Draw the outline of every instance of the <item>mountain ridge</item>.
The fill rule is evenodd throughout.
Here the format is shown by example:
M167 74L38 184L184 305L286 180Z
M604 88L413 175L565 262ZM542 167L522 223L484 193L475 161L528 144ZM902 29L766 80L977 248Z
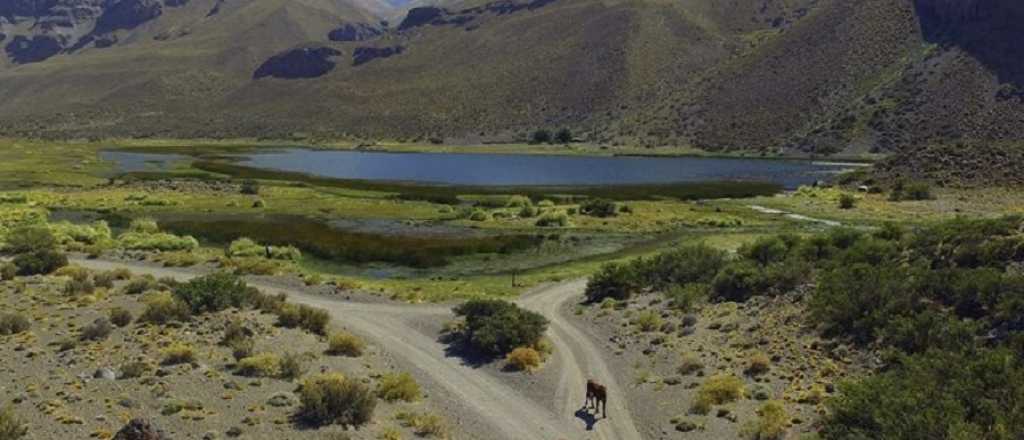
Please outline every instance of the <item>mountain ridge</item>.
M101 15L111 11L88 9L118 4L161 5L162 13L131 28L107 32L115 37L107 47L88 47L29 62L4 54L0 72L0 129L13 135L49 137L273 137L451 139L518 142L536 128L572 127L585 141L602 144L686 145L714 151L743 150L852 154L896 151L924 143L1015 140L1024 126L1024 63L1014 42L1024 35L1006 24L1023 17L1022 8L1005 1L867 0L856 4L835 0L735 0L730 2L639 0L511 0L385 3L381 0L354 3L343 0L256 0L248 3L214 0L46 0ZM83 34L83 29L28 32L26 23L3 21L0 32L8 35L0 45L57 35ZM314 73L289 79L288 69L262 69L275 58L319 66Z

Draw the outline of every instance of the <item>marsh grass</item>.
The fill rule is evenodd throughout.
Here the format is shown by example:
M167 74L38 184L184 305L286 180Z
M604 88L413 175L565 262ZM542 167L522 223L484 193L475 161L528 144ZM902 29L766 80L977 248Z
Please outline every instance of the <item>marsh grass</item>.
M338 262L359 264L373 262L383 262L418 268L439 267L447 264L452 257L484 253L495 253L506 254L529 249L537 245L542 238L528 235L506 235L502 236L458 238L448 237L415 237L360 233L340 230L322 222L294 216L275 216L267 218L228 218L204 220L173 220L162 222L164 228L179 233L197 236L214 243L227 244L244 237L274 246L294 246L311 255L324 259Z

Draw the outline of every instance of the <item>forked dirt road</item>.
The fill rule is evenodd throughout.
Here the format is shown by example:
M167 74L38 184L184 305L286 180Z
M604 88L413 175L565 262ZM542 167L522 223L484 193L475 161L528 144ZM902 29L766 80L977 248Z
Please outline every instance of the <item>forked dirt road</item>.
M328 310L339 324L372 341L403 364L427 389L440 391L446 398L443 404L471 421L475 427L465 426L469 432L478 431L482 438L518 440L600 439L605 440L643 440L635 426L623 391L603 358L604 353L580 330L561 314L563 304L582 293L586 281L578 280L544 287L527 294L519 302L522 306L540 313L551 321L549 332L559 359L559 384L555 394L555 411L524 396L494 376L447 354L445 345L432 335L426 335L412 326L409 319L436 316L442 320L451 314L447 307L356 303L314 294L295 288L287 288L255 282L249 284L269 293L286 293L292 302L307 304ZM606 386L609 392L608 419L600 419L588 432L585 421L575 416L584 399L583 392L587 378L595 378ZM98 260L74 259L72 263L95 270L126 268L135 273L186 280L198 275L196 271L158 267L142 263Z

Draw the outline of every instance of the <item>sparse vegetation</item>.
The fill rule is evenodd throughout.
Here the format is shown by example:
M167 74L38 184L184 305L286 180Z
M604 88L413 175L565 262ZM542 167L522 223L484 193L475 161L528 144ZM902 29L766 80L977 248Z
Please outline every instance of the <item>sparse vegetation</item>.
M330 335L328 339L328 348L327 353L331 355L338 355L354 357L362 356L365 349L365 344L361 338L344 331L339 331Z
M408 402L412 402L420 399L422 394L419 385L411 375L407 373L390 373L384 375L380 378L376 392L378 397L383 400L390 402L401 401Z
M31 325L27 318L17 313L5 313L0 316L0 336L16 334L24 332L30 329Z
M720 405L738 400L743 397L744 387L742 380L735 376L722 374L709 377L699 388L696 396L691 406L691 412L698 414L707 414L713 406Z
M182 343L174 343L161 351L162 359L161 363L164 365L175 365L189 363L193 363L195 360L194 348L190 345Z
M327 373L318 375L305 379L298 391L301 404L298 414L299 418L311 424L316 425L338 424L357 427L362 426L370 422L377 404L377 399L367 386L357 381L349 380L337 373Z
M20 420L14 413L12 407L5 406L0 409L0 440L22 440L28 433L28 426Z

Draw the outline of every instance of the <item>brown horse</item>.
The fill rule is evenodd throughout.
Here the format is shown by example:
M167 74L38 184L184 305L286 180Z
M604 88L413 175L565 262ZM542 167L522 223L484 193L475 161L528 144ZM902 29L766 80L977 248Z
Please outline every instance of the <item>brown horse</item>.
M607 390L605 386L591 379L587 381L586 388L586 398L584 406L584 409L588 408L592 402L595 414L599 411L602 412L604 418L607 418L607 410L606 406L607 402Z

